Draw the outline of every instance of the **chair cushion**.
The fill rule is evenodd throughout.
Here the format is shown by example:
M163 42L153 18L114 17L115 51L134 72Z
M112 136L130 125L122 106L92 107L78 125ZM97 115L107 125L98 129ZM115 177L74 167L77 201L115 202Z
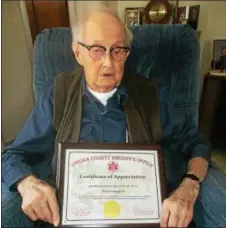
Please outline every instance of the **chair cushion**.
M33 86L36 103L41 94L47 90L50 85L52 85L54 77L59 73L64 72L70 72L78 65L74 57L71 46L72 42L71 32L69 28L56 28L52 29L46 29L36 37L36 40L34 44L33 59Z

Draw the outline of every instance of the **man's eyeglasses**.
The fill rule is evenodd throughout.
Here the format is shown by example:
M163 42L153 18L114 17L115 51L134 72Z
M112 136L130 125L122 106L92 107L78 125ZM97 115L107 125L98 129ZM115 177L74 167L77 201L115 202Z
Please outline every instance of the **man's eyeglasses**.
M98 61L105 57L106 51L110 50L109 51L111 55L114 60L119 61L125 60L126 56L130 49L127 47L116 47L106 48L102 46L98 45L91 45L89 46L84 44L84 43L79 42L77 43L89 50L90 56L93 60Z

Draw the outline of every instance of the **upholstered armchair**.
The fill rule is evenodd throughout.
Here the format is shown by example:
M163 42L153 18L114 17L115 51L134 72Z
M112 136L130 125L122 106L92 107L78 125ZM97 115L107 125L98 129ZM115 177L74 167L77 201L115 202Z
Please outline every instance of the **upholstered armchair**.
M135 26L132 30L134 35L134 39L129 57L126 62L126 66L134 69L138 73L143 76L157 81L161 92L161 97L164 101L172 103L176 110L187 118L190 124L194 126L198 124L198 115L200 79L199 70L199 46L196 34L188 25L149 25ZM71 46L72 40L71 32L69 28L56 28L44 30L41 34L37 36L34 47L34 68L33 83L36 102L42 93L46 91L49 86L53 83L54 78L58 73L71 71L78 66L73 54ZM169 165L171 170L175 169L174 176L167 174L168 180L173 182L173 179L179 179L180 173L185 172L186 166L178 170L177 164L173 163L175 159L164 149L164 154L165 160L170 161ZM175 172L179 176L175 177Z
M188 25L152 25L133 26L132 30L134 37L130 54L125 66L132 68L138 73L143 76L157 81L164 97L168 102L172 103L178 112L187 117L192 124L198 124L198 115L200 80L199 67L199 45L195 31L191 29ZM33 86L36 103L41 94L45 92L52 84L55 76L61 72L68 72L74 70L78 65L74 57L71 46L72 42L71 30L68 28L55 28L51 29L47 29L37 36L34 46L33 73Z

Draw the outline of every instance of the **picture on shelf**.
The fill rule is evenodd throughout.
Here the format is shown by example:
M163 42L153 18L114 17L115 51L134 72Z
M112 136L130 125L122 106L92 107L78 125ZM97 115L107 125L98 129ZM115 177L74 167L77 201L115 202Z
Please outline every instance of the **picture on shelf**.
M179 7L177 8L176 23L183 24L187 24L188 16L189 7L185 6L183 7Z
M143 14L144 8L126 8L125 11L125 24L129 27L130 27L143 24Z
M197 30L198 26L199 19L200 5L197 5L193 6L187 6L179 7L177 8L176 23L183 24L188 24L195 30Z
M189 15L187 23L194 29L197 30L198 26L199 19L200 5L195 5L197 6L190 6L189 9Z

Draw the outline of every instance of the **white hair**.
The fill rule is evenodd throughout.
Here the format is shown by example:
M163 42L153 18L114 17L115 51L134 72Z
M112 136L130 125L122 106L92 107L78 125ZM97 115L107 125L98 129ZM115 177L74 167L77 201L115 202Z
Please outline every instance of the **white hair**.
M126 38L125 43L126 46L130 47L132 43L133 39L133 35L131 31L121 20L117 13L111 9L105 6L100 6L102 7L94 8L92 9L85 13L85 12L82 13L77 20L77 22L73 25L72 26L72 36L73 42L76 42L81 41L82 37L82 32L84 25L86 21L89 16L93 11L106 12L112 15L117 18L122 25L124 29Z

